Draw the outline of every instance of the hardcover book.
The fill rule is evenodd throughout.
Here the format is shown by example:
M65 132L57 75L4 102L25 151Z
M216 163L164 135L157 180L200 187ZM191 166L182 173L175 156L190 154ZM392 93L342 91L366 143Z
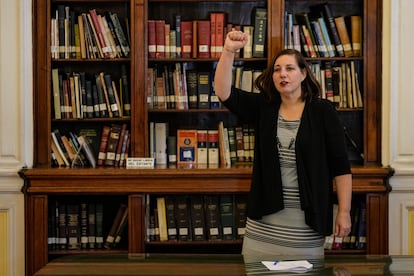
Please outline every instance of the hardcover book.
M197 163L197 129L177 129L177 166L182 167L194 167Z
M265 53L266 38L267 30L267 9L265 8L260 8L258 7L253 10L252 18L252 22L254 22L253 27L254 25L253 46L253 54L252 52L253 57L264 57Z

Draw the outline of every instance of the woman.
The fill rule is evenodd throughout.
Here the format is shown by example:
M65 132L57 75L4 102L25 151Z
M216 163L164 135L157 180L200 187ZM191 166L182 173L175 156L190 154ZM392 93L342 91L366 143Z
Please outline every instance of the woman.
M290 49L281 51L258 78L255 83L261 93L249 93L231 87L234 53L245 46L248 38L242 31L232 31L227 34L223 50L216 69L214 84L215 92L225 106L242 120L251 123L255 128L255 152L251 187L249 195L247 224L242 253L248 254L305 255L324 255L324 237L332 233L332 204L333 180L336 186L339 209L335 221L335 235L343 237L349 234L351 226L350 214L352 191L352 179L349 162L347 157L343 129L338 116L331 103L320 98L321 89L300 52Z

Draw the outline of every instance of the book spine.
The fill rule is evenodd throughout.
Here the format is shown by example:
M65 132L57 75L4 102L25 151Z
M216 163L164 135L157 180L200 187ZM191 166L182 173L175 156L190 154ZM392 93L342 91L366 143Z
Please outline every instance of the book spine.
M267 29L267 10L264 8L255 8L253 11L253 17L252 22L254 22L254 26L253 47L253 57L264 57L265 51L265 45Z

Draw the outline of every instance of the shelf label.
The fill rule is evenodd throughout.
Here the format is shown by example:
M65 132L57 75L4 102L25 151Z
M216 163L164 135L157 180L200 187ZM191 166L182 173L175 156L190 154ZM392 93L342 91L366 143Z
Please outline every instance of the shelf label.
M146 158L130 157L132 158L127 158L126 167L128 169L150 169L154 168L154 158Z

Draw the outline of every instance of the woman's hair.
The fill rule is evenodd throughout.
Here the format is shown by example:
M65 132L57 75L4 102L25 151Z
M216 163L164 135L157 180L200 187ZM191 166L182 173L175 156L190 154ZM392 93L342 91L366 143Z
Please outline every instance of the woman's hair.
M302 100L310 101L314 98L319 98L321 95L321 87L319 83L316 79L308 64L300 52L294 49L284 49L274 56L271 62L259 77L256 79L255 84L260 91L265 94L270 102L273 102L280 99L280 95L275 86L273 80L274 65L277 59L281 56L285 55L289 55L294 56L297 63L301 71L305 71L307 77L301 82L302 92Z

